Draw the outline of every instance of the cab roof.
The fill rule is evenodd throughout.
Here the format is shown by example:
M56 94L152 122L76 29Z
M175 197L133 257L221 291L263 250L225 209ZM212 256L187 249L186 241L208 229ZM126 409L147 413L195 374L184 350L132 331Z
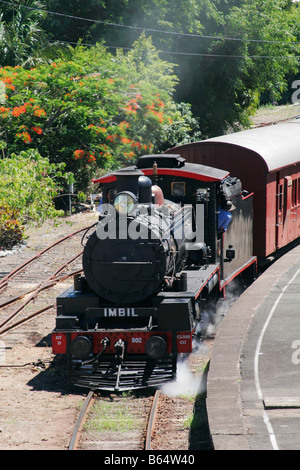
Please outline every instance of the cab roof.
M230 172L203 165L186 162L184 158L177 154L163 154L161 155L148 155L140 157L135 167L129 167L125 170L134 170L136 169L142 171L145 176L152 176L157 164L157 175L166 175L208 182L222 182L229 174ZM93 183L105 184L116 181L116 177L115 173L110 173L102 177L93 180Z

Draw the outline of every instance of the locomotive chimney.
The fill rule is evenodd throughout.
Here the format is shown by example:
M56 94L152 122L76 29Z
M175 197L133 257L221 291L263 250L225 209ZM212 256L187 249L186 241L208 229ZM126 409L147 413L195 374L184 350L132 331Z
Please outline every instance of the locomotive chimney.
M139 185L138 181L139 177L144 175L142 171L137 169L134 169L130 170L126 169L122 170L122 169L113 173L117 180L117 192L128 191L132 192L134 195L138 197L138 193Z

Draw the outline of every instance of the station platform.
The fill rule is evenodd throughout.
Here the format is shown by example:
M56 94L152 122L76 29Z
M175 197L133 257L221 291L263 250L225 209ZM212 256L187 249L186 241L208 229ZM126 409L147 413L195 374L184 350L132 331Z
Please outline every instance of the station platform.
M216 336L207 379L207 413L214 450L300 450L300 244L271 265L236 301L223 319Z

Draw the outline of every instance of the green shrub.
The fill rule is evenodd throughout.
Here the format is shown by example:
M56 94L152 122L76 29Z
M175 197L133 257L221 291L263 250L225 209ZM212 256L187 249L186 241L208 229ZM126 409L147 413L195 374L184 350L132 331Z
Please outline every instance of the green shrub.
M47 219L53 219L63 213L54 209L53 198L57 195L64 176L62 172L64 165L50 164L48 158L42 158L36 150L30 149L19 154L13 154L8 158L0 159L0 206L10 208L18 217L22 223L34 222L41 223Z
M17 245L22 241L24 230L24 228L20 222L19 218L19 214L14 210L2 206L0 209L0 249L10 249Z

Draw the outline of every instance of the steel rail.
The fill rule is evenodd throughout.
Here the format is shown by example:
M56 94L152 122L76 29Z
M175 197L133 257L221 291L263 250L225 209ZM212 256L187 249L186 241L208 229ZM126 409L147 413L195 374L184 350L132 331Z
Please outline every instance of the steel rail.
M57 278L57 274L63 270L67 265L71 263L82 254L82 251L70 259L57 269L54 274L51 275L44 283L40 284L37 288L30 292L30 297L19 307L7 318L0 324L0 329L13 318L22 310L33 300L35 299L39 292L46 289L50 287L57 282L61 281L66 277ZM21 297L25 296L27 294L23 294ZM0 334L3 332L1 330Z
M153 400L150 412L149 417L146 434L145 445L145 450L151 450L151 442L152 436L154 429L159 400L160 394L160 390L156 390Z
M12 325L11 325L0 331L0 335L4 334L5 333L10 330L15 328L21 324L26 322L35 317L41 314L50 309L55 307L55 306L54 302L53 304L50 304L35 312L18 321Z
M299 114L297 114L297 115L282 119L265 123L261 123L254 125L253 124L253 128L257 128L270 126L276 124L290 121L299 117Z
M89 226L80 229L58 240L44 249L28 260L22 264L17 267L3 278L1 279L0 284L0 289L1 289L7 285L7 281L13 277L20 271L28 265L37 259L55 246L74 236L79 233L91 227Z
M30 290L4 302L4 303L0 304L0 310L20 300L30 294L35 293L33 292L44 290L50 288L55 285L55 284L64 280L74 275L79 274L83 271L82 270L81 268L80 270L78 270L60 277L51 277L51 281L48 279L44 284L40 284L40 285ZM1 328L2 324L0 324Z
M76 422L71 439L69 446L69 450L76 450L78 445L79 438L85 422L89 411L95 399L94 392L95 391L90 391L88 394L83 407Z
M29 315L4 329L0 331L0 335L18 326L23 323L44 312L50 309L55 307L55 303L48 305L37 311ZM50 283L39 288L39 293L43 290L48 289L52 287L57 283L83 271L79 270L63 276L59 278L55 279ZM0 326L2 327L18 314L27 304L23 304L20 308L7 318ZM15 302L27 294L13 299L9 302ZM34 299L36 297L30 297L29 301Z

